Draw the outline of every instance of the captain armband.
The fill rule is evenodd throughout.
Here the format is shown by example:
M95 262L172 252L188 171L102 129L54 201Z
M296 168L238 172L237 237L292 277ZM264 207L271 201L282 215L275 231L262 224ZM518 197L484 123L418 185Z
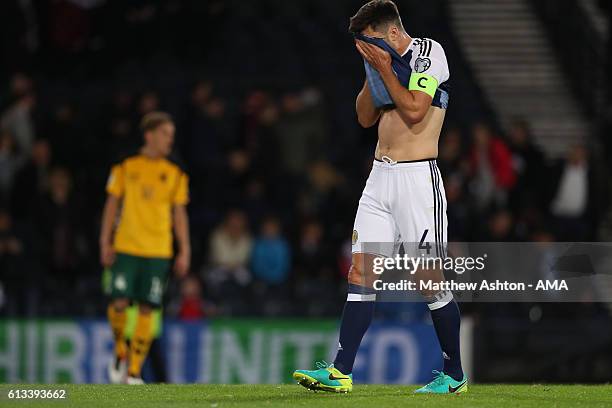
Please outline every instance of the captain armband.
M429 95L433 98L438 87L438 82L433 76L422 73L412 73L410 77L408 88L411 91L415 90L423 92Z

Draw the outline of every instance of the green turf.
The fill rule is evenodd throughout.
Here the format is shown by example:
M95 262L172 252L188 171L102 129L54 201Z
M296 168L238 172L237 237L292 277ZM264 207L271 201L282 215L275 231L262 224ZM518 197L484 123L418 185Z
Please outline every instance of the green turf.
M297 385L157 385L135 386L113 385L69 385L63 386L1 385L0 407L99 407L104 408L121 407L136 408L177 407L219 408L226 407L352 407L371 407L375 408L392 407L514 407L574 407L578 406L599 407L612 407L612 385L470 385L468 393L460 395L442 395L437 396L415 395L411 393L415 388L411 386L357 385L351 394L334 394L309 391ZM59 401L39 400L7 400L8 389L63 388L67 390L67 399Z

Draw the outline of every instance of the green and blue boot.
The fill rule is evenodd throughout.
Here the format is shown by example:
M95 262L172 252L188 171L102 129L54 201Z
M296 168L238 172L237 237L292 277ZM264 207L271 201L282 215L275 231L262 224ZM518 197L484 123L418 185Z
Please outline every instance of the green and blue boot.
M319 390L324 391L342 393L347 393L351 391L353 383L352 378L352 374L346 375L342 373L332 365L324 361L316 363L317 370L296 370L293 374L293 378L301 385L310 390L317 391Z

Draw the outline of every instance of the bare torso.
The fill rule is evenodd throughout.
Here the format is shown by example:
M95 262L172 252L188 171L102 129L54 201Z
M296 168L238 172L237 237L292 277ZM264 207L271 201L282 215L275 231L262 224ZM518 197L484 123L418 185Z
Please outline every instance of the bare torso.
M409 161L436 158L438 154L438 141L445 115L446 110L437 107L431 106L422 121L414 125L408 125L400 116L396 109L384 112L380 116L378 128L378 141L375 154L375 157L381 161L384 155L395 161Z

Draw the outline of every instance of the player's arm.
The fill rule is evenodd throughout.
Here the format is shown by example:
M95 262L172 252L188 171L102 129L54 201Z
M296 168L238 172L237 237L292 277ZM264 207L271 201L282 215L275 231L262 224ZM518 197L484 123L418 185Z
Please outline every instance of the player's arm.
M357 41L356 45L358 50L369 63L379 72L388 91L395 104L398 111L403 120L410 124L415 124L420 122L425 116L430 106L438 84L436 79L430 75L414 73L411 77L409 88L408 90L400 83L392 69L391 64L391 57L387 52L371 44L366 43L362 41Z
M187 174L181 171L178 177L176 189L173 196L173 208L172 212L174 232L178 246L178 252L175 259L174 270L178 277L183 277L188 273L190 266L191 254L191 250L189 226L189 221L186 207L189 201L189 182Z
M421 122L427 113L431 104L433 97L423 91L406 89L401 84L391 69L379 72L388 91L396 106L398 112L405 122L413 125ZM438 87L436 83L434 90Z
M100 256L101 262L104 267L109 267L114 263L115 255L112 243L113 231L116 218L118 211L120 200L120 198L112 194L108 194L104 207L102 215L99 243L100 247Z
M173 208L173 219L174 231L178 246L178 251L175 262L175 271L178 276L182 277L186 275L190 267L191 251L188 214L185 205L175 205Z
M124 189L124 172L121 164L116 164L111 168L111 172L106 185L107 198L104 207L102 215L100 235L99 243L100 247L100 255L102 266L109 267L114 263L115 257L113 246L113 232L115 223Z
M356 99L356 109L358 121L361 126L365 128L368 128L374 125L379 119L381 111L375 107L371 93L366 79L363 86Z

